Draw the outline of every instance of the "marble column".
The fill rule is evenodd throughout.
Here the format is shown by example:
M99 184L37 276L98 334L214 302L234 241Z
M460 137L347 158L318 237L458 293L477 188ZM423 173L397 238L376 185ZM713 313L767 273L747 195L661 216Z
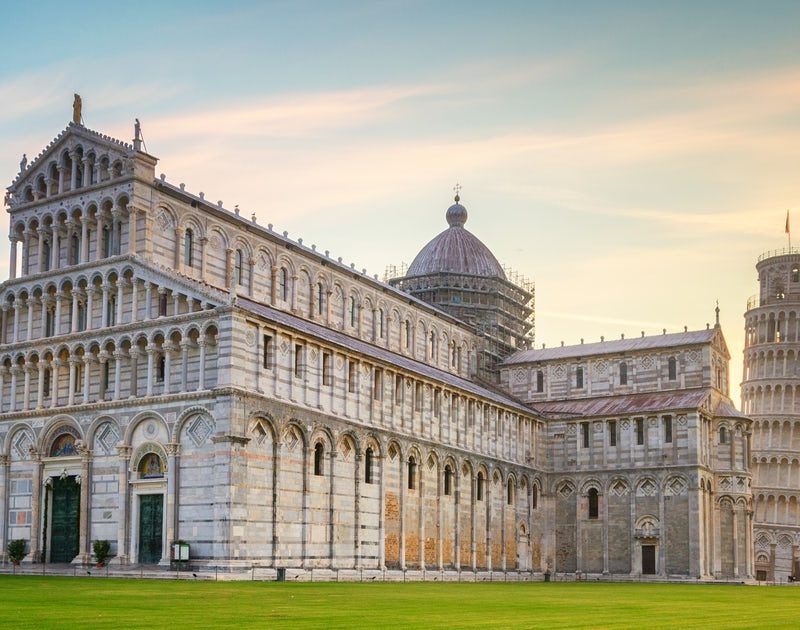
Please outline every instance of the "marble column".
M167 549L164 550L164 558L169 558L169 547L178 537L177 515L178 495L177 497L178 489L177 483L178 477L178 467L180 447L180 443L168 443L166 449L168 458L167 471L166 523L167 529L166 535L167 541Z
M9 279L16 279L17 251L17 244L20 240L15 236L10 236L9 239L11 243L10 249L9 272Z
M58 404L59 384L60 368L62 364L61 360L56 358L51 361L51 405L50 405L53 410Z
M89 225L87 216L82 215L81 220L81 240L80 263L84 263L89 262L89 246L88 229Z
M198 338L197 343L199 350L199 373L198 386L197 390L201 391L205 389L205 382L204 384L205 376L206 350L207 341Z
M36 409L38 410L43 408L44 400L44 386L45 370L46 368L44 360L40 360L38 364L37 398Z
M147 371L147 375L146 396L151 397L153 394L154 372L155 357L158 350L154 345L148 345L146 348L148 358Z
M137 254L137 209L133 206L128 206L128 213L129 234L128 253L130 254Z
M120 400L121 384L121 375L122 361L125 355L124 351L116 350L113 354L115 362L114 381L114 387L113 400Z
M84 365L83 382L83 404L88 404L90 400L91 373L91 369L93 361L93 356L90 354L85 354L83 358Z
M7 534L8 514L8 482L10 462L10 456L4 454L0 454L0 563L7 562L7 553L6 553L8 542Z
M129 464L132 450L130 446L118 446L117 449L119 461L118 466L118 509L119 517L117 529L117 553L116 557L112 562L115 564L129 564L129 553L128 524L129 492L129 487L128 478Z
M91 495L91 463L92 455L91 451L87 445L83 444L78 448L81 459L80 494L79 523L79 553L73 561L73 563L88 564L91 562L91 551L90 547L91 537L90 533Z
M31 447L29 451L32 464L33 475L32 484L31 510L30 541L30 552L26 559L32 562L38 562L42 560L41 555L41 513L43 481L42 477L43 471L43 467L40 454L35 448Z

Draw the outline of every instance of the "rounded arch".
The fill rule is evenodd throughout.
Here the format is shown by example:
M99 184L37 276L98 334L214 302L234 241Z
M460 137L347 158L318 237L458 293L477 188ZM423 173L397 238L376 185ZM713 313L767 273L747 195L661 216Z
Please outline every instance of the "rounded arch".
M69 433L77 440L84 441L84 435L79 423L72 416L65 414L59 414L51 419L40 434L36 449L45 457L49 456L50 450L55 440L63 433Z
M130 446L134 431L138 425L147 420L151 419L155 420L162 425L166 435L170 435L169 426L163 416L157 412L152 410L146 410L135 415L128 424L126 428L123 440L124 444Z
M179 442L182 430L184 426L189 420L193 419L198 415L202 415L206 417L215 425L215 419L209 410L205 407L201 405L194 405L187 408L181 412L173 426L173 431L171 435L172 442Z

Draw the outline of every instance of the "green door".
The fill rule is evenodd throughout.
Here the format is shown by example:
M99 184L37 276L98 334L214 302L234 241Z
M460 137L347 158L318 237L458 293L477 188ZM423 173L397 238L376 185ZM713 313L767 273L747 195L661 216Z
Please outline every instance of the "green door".
M54 478L52 488L52 514L50 526L50 536L51 546L50 561L54 563L69 563L78 554L79 538L80 487L73 476L63 478Z
M139 540L138 563L143 564L157 564L162 558L162 528L163 506L163 495L158 494L140 496L139 513Z

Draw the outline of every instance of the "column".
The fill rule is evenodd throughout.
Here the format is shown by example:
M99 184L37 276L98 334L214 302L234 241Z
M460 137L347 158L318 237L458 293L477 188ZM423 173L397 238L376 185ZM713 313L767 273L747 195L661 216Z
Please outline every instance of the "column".
M81 218L81 240L80 263L84 263L89 262L88 222L88 218L84 214Z
M205 281L206 269L206 244L208 239L204 236L199 239L200 249L200 271L201 275L200 277L202 281Z
M54 319L53 336L59 336L61 333L61 324L62 302L64 295L62 291L57 291L55 295L55 310Z
M87 564L91 562L90 537L90 509L91 487L92 483L91 476L91 450L84 444L78 448L81 458L80 495L79 524L79 552L77 558L72 562L76 563Z
M51 408L55 408L58 403L59 384L60 368L62 363L61 360L56 358L51 361Z
M182 270L182 259L181 252L183 244L184 229L180 227L176 227L174 231L175 233L174 267L176 272L180 273Z
M9 239L11 243L10 251L9 272L9 279L16 279L17 248L17 244L19 240L16 236L10 236Z
M60 266L60 233L58 225L52 225L51 252L51 259L50 270L57 270Z
M132 255L137 253L137 209L133 206L129 206L128 209L129 236L128 253Z
M74 405L74 398L76 379L76 367L80 359L76 356L70 356L68 361L69 365L68 397L68 405L70 406Z
M137 321L138 315L138 281L133 275L130 279L131 291L132 298L131 317L130 322L133 323Z
M8 518L7 514L8 506L8 473L10 465L10 456L0 454L0 562L7 562L7 556L6 552L8 543L7 536L7 526Z
M22 259L22 270L21 275L25 276L29 274L30 244L30 241L32 233L30 230L26 230L23 234Z
M112 247L111 256L120 255L121 243L121 210L115 207L112 211L112 228L111 235Z
M227 247L226 251L225 264L225 285L226 289L231 287L233 281L233 249Z
M82 172L82 187L86 187L90 185L90 172L91 174L90 165L90 159L88 156L82 158L83 169Z
M181 356L181 368L180 389L181 393L187 391L188 383L188 361L189 343L186 339L180 342Z
M121 387L121 374L122 360L124 356L124 352L120 350L116 350L113 354L115 361L114 384L114 389L113 400L119 400Z
M88 284L86 290L86 325L85 330L88 331L92 330L95 287L91 284Z
M177 480L180 443L170 443L165 445L168 457L167 472L166 522L166 528L167 548L163 550L162 558L165 559L169 557L169 544L178 538L177 519L177 505L178 501L177 492Z
M71 316L71 325L70 330L72 334L78 332L78 320L79 302L77 289L73 288L71 292L72 301Z
M104 283L101 287L102 293L101 320L100 328L108 326L108 312L110 285Z
M115 560L115 564L128 564L129 560L128 555L129 551L127 531L128 529L128 516L129 492L128 473L131 450L131 446L118 446L117 449L119 461L118 466L118 493L119 517L117 531L117 555Z
M148 281L144 281L145 297L145 311L144 320L146 321L151 319L152 315L152 283Z
M7 325L8 321L8 312L11 307L8 302L3 302L1 309L2 311L2 320L0 323L0 343L7 343L6 332Z
M41 456L32 446L30 450L33 472L32 488L30 554L28 556L32 562L36 562L40 561L40 545L41 533L40 529L41 515L41 493L43 485Z
M130 398L138 397L138 363L141 352L137 346L133 346L129 351L129 356L131 357L130 364Z
M248 296L252 297L254 292L254 269L255 261L251 256L248 260Z
M44 380L45 370L46 366L44 361L40 359L38 366L37 398L36 409L38 410L43 408L44 396ZM0 518L2 517L0 512Z
M199 348L199 375L198 386L197 390L201 391L205 389L204 381L205 377L206 342L204 339L198 339L197 344Z
M27 311L26 341L30 341L32 337L33 315L33 308L37 300L35 297L29 296L26 301Z
M57 166L58 176L57 174L58 180L58 193L59 195L63 193L65 188L64 183L65 174L65 170L63 162L59 162Z
M45 263L43 259L43 255L44 237L45 231L43 227L39 227L37 230L38 239L37 237L37 256L38 272L41 273L45 271L46 267Z
M19 324L20 316L19 312L21 307L20 299L15 299L13 304L14 314L13 326L12 339L12 343L15 343L19 341Z
M477 570L477 548L476 531L477 509L476 493L477 491L477 478L475 472L471 471L470 483L471 487L470 508L471 513L470 542L471 568L473 572Z
M453 559L454 567L457 571L461 571L460 560L460 547L461 543L460 520L460 515L459 511L461 494L460 489L460 485L461 473L456 464L452 477L454 493L454 552Z
M107 389L107 380L105 377L108 362L110 354L104 350L98 353L98 358L100 369L100 376L98 380L99 384L98 401L104 401Z
M90 400L91 369L93 358L93 356L88 353L83 356L84 367L83 378L83 404L88 404Z
M117 280L117 292L116 309L117 309L115 321L115 325L121 325L123 322L124 291L125 279L120 276Z
M22 405L22 411L26 411L28 409L30 398L30 383L33 366L27 363L26 362L23 368L24 374L24 385Z
M105 255L103 245L104 237L104 219L102 215L98 214L96 217L96 230L95 241L96 243L95 260L100 261Z
M155 355L157 351L156 347L152 345L149 345L145 348L148 356L147 375L146 396L150 397L153 395L154 367ZM202 378L202 369L201 371L201 380Z
M164 374L162 394L170 394L171 365L171 358L174 347L171 343L166 343L162 345L162 349L164 356Z
M20 366L16 364L10 367L11 375L10 394L9 407L8 411L12 412L16 410L17 386L17 380L21 370Z
M77 186L78 167L77 160L77 153L74 151L70 151L69 155L71 162L70 185L70 190L75 190Z
M271 293L270 295L271 299L270 303L273 305L276 303L277 299L278 279L279 267L274 265L271 268Z
M5 382L5 377L8 371L4 366L0 365L0 414L3 410L3 406L4 402L2 396L3 391ZM0 553L2 553L4 549L0 549Z

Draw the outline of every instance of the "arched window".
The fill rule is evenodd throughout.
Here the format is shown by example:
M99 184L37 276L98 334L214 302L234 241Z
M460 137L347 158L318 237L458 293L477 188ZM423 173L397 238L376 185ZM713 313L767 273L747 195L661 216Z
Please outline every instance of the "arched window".
M430 354L430 358L435 361L437 352L436 351L436 335L434 331L431 331L430 336L429 350Z
M49 241L45 240L43 244L42 251L42 259L40 262L40 267L42 271L50 271L51 247Z
M537 485L533 485L532 490L532 506L531 504L532 509L536 509L538 506L538 487Z
M364 471L365 477L364 476L365 483L369 484L373 484L373 450L371 447L367 447L365 454L365 467Z
M68 259L68 265L74 265L78 264L79 260L79 238L77 234L73 233L70 238L69 242Z
M50 397L51 381L51 371L49 367L45 367L43 375L43 397Z
M86 305L82 300L78 302L78 310L77 314L78 318L78 331L81 332L86 330L86 318L87 316Z
M514 501L514 486L513 481L510 477L507 482L507 505L513 505Z
M728 441L728 437L726 427L722 426L724 427L720 427L719 432L719 443L722 444L726 444Z
M164 382L165 376L165 368L166 364L165 357L163 354L158 358L156 381L160 383Z
M416 473L417 465L414 457L410 456L408 460L408 481L407 486L409 490L415 489L416 485Z
M350 322L351 327L355 328L357 324L357 307L356 298L352 295L349 300Z
M599 501L598 492L595 488L591 488L588 493L588 519L597 519L599 511Z
M193 267L193 250L194 236L192 228L187 228L185 232L184 241L184 264L188 267Z
M66 433L57 437L50 450L50 457L72 456L77 455L77 451L75 447L75 437L70 434Z
M444 495L450 496L452 492L452 475L453 475L451 466L449 464L445 466L444 473Z
M315 295L316 314L320 316L323 314L325 305L324 298L324 288L322 283L317 283L316 288L316 297Z
M792 269L791 277L791 281L794 282L800 282L800 267L794 266Z
M236 276L235 281L237 285L243 285L243 253L241 249L237 249L235 256L235 272Z
M281 267L279 273L279 298L283 301L288 301L288 273L285 267Z
M163 317L167 316L167 307L168 305L167 300L167 296L166 291L159 291L159 317Z
M581 389L584 387L584 374L583 367L577 367L576 370L576 379L575 377L576 388Z
M484 497L484 487L485 481L484 477L483 472L478 472L476 483L476 501L482 501Z
M383 309L379 309L378 314L378 338L385 338L385 315Z
M114 326L116 323L116 314L117 310L116 305L117 303L116 298L116 294L110 294L108 298L107 319L106 326Z
M538 370L537 373L536 381L537 385L537 392L540 393L544 391L544 374L542 370Z
M677 374L677 362L675 357L670 357L668 360L668 379L671 381L676 380Z
M619 365L619 381L620 385L627 385L628 381L628 369L627 363L623 361Z
M110 257L112 254L112 244L111 231L108 225L103 225L103 237L102 248L104 257Z
M164 470L163 463L158 454L150 452L146 454L140 461L138 467L138 471L140 479L160 478L164 476Z
M409 320L405 320L404 324L405 338L405 346L406 350L411 350L411 325Z
M323 464L324 448L322 442L317 442L314 448L314 476L323 476Z

